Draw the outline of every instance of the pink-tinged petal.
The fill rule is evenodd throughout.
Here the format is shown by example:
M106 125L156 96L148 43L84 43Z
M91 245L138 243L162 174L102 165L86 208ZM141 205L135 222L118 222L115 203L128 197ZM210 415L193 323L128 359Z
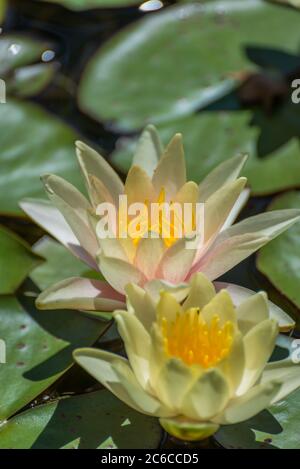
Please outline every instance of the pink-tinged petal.
M229 283L223 282L214 282L217 291L220 291L222 289L226 289L229 293L232 299L235 306L238 307L254 296L256 292L244 287ZM295 321L288 315L279 307L271 301L267 300L269 311L270 318L275 319L278 323L281 332L287 332L291 330L295 327Z
M82 142L78 141L76 143L76 149L77 155L81 169L85 178L87 187L90 194L92 194L91 189L91 183L89 175L93 175L101 181L111 195L116 205L118 204L119 195L123 193L124 189L124 186L120 178L107 161L96 151Z
M100 238L102 237L98 238L101 252L102 255L109 257L122 260L128 262L128 258L124 249L119 239L111 237L111 238L106 237Z
M80 246L79 242L62 215L57 208L52 205L48 200L36 199L24 199L20 204L20 206L29 217L36 223L45 230L73 253L77 257L94 269L98 271L98 266L94 260L86 250Z
M147 173L150 178L152 178L155 169L163 152L163 148L158 134L154 126L148 125L140 136L133 159L132 166L139 166Z
M254 234L246 234L248 235L237 236L224 240L223 242L219 242L218 237L216 240L210 247L204 256L199 259L194 265L190 272L189 277L196 272L202 272L211 280L216 279L253 253L269 241L269 238L265 237L261 237Z
M241 193L234 205L225 222L221 230L222 231L223 231L228 228L234 223L240 212L247 202L249 198L251 192L249 188L245 188Z
M238 236L246 234L255 234L263 237L267 237L271 240L286 230L295 223L300 220L300 209L285 209L283 210L276 210L263 213L247 218L223 231L221 235L221 239L225 239L229 237Z
M163 279L171 283L176 284L183 282L186 278L191 269L194 259L196 253L196 249L188 249L187 246L189 242L187 239L183 238L179 240L168 249L166 250L158 267L156 275L157 278Z
M91 205L77 189L65 180L55 175L45 175L42 178L47 194L50 200L62 214L74 233L80 244L94 259L99 248L96 236L89 224L88 212L91 210Z
M139 285L143 285L145 283L146 279L142 272L138 270L135 266L125 261L100 254L98 257L100 270L105 278L113 288L121 294L125 294L125 287L130 283L135 283Z
M139 270L145 275L148 280L155 278L156 271L165 249L164 243L161 238L153 238L150 237L141 239L139 243L137 248L136 255L134 263ZM151 236L151 233L148 235Z
M223 186L233 181L237 178L247 159L247 155L239 155L229 159L220 164L208 174L204 180L200 183L199 188L199 202L205 202L212 194L218 190Z
M74 277L62 281L50 287L42 292L36 300L36 304L39 309L73 309L91 311L113 311L125 306L125 297L116 292L110 285L105 282L86 278Z
M200 271L207 275L209 279L214 280L232 268L264 245L287 229L300 219L300 210L294 209L272 211L254 216L244 220L228 228L220 233L213 244L209 248L203 257L200 257L191 270L190 275L196 271Z
M211 238L215 238L222 228L227 218L230 214L234 206L246 184L246 178L240 178L237 180L229 183L225 185L220 189L211 195L207 200L204 207L205 213L204 226L205 242Z
M159 193L163 187L168 197L173 197L186 182L186 170L184 152L182 142L182 134L176 134L172 139L163 154L153 175L153 184L156 191Z

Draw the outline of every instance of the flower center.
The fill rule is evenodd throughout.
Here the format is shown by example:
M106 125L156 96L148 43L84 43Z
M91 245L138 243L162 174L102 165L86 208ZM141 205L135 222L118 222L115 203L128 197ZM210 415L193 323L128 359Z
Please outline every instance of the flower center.
M183 210L186 208L181 204L171 201L167 202L165 190L163 186L159 194L156 202L150 204L148 200L144 200L145 212L129 220L127 216L127 229L134 244L137 245L146 233L150 232L155 233L162 239L167 247L171 246L179 239L183 237L189 232L195 229L195 207L192 205L190 213L184 214Z
M220 317L216 314L209 323L205 321L201 315L199 308L191 308L183 313L178 313L175 320L171 322L164 317L160 319L163 336L164 340L165 352L170 356L178 358L188 365L198 364L205 368L213 367L229 354L233 340L233 333L234 327L232 321L227 321L225 324L221 325Z

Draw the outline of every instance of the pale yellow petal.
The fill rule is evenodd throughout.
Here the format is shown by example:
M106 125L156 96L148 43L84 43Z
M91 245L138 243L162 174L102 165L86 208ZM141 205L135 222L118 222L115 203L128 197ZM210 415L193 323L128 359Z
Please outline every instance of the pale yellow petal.
M244 337L245 357L245 369L243 378L240 386L237 392L240 395L244 394L248 389L256 383L259 378L275 347L275 342L279 332L278 325L275 320L267 319L253 327Z
M247 155L242 154L228 159L220 164L210 172L200 184L199 187L199 201L204 202L215 192L225 185L235 180L238 176L247 159Z
M192 278L190 282L190 290L188 295L186 299L183 304L184 311L192 307L198 307L201 309L212 300L216 293L213 283L208 280L202 273L196 273Z
M225 377L218 369L212 369L203 373L195 382L185 396L182 403L182 414L189 418L202 421L209 420L223 410L227 403L230 396L229 386Z
M168 197L172 198L186 182L186 170L184 152L182 144L182 138L181 134L176 134L172 139L163 154L154 173L152 181L155 189L159 194L162 188L164 188Z

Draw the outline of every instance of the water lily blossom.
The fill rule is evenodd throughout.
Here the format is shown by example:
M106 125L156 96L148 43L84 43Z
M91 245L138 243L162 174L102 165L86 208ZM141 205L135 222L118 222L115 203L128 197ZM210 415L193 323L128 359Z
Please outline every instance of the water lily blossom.
M300 211L294 209L274 211L254 216L232 225L248 196L249 190L245 188L246 181L245 177L238 177L246 159L243 155L226 160L216 168L198 185L194 182L186 180L186 169L181 134L176 134L164 150L155 129L150 125L143 133L138 144L125 185L106 160L94 150L81 142L76 143L78 160L86 184L88 199L68 182L55 175L44 175L42 179L50 201L29 199L23 201L20 206L31 218L63 244L76 256L80 258L104 277L105 281L82 278L71 278L57 284L44 291L37 300L37 306L42 309L58 309L63 308L112 311L123 304L126 284L133 283L151 288L160 281L159 286L186 284L194 273L203 272L211 281L216 279L289 227L299 219ZM169 237L163 236L166 226L162 220L155 226L145 223L143 235L124 239L117 230L113 238L101 237L98 230L97 207L102 203L109 203L118 208L119 196L126 195L129 203L158 204L204 204L203 242L192 249L186 249L187 232L183 231L182 236L177 237L173 231ZM156 231L156 237L145 237L145 233Z
M113 312L120 334L124 342L128 359L106 351L91 348L79 349L74 352L75 360L98 381L129 406L142 413L158 417L163 428L172 435L183 440L199 440L208 437L217 431L220 425L234 424L249 419L270 405L280 400L300 386L300 367L289 359L267 363L274 349L279 328L276 321L270 317L268 301L264 292L255 293L235 307L229 292L225 289L216 292L214 285L200 272L192 277L188 297L180 304L170 292L162 290L158 303L141 288L133 284L126 287L128 298L127 309Z

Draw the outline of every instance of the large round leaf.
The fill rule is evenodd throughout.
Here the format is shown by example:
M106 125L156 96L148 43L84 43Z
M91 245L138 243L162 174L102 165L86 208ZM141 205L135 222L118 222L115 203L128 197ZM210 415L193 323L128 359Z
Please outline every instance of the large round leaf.
M50 43L46 41L38 40L24 34L6 34L0 37L0 73L1 79L5 82L7 93L11 95L26 96L32 96L39 93L49 84L53 77L56 70L56 64L51 60L56 56Z
M2 426L0 432L0 449L12 448L17 449L57 449L61 448L76 449L139 449L158 448L162 434L157 419L145 416L136 412L121 402L105 389L96 392L75 397L67 398L36 407L16 416Z
M257 141L261 135L260 129L249 125L253 115L250 111L226 112L206 111L198 114L158 126L159 133L165 145L177 131L183 134L188 173L188 178L199 182L219 163L241 152L249 153L249 158L242 175L247 176L253 193L262 195L278 191L288 187L300 186L300 154L298 141L294 138L290 139L284 146L271 152L266 158L258 158ZM128 170L136 144L136 140L122 144L112 156L113 163L120 169L124 171Z
M45 193L39 176L44 173L56 173L64 177L78 187L82 187L82 182L76 161L74 143L78 136L72 129L58 119L43 111L39 106L29 103L24 103L10 99L7 103L0 106L1 131L0 136L0 163L1 167L0 178L0 212L6 214L17 214L22 213L17 203L24 197L43 197Z
M243 2L228 0L228 1L176 6L145 18L120 33L109 41L96 54L87 67L80 86L79 101L83 109L94 117L108 122L121 129L130 130L143 127L147 123L157 123L188 114L206 104L228 88L222 82L230 73L253 67L245 52L245 48L252 45L277 48L294 53L298 52L299 36L299 16L298 12L269 4L261 0L244 0Z
M0 367L0 387L1 391L0 410L0 420L6 419L31 401L59 378L65 372L69 369L73 362L72 353L75 348L92 345L111 323L91 319L78 312L68 311L37 311L34 306L34 296L36 292L31 285L26 285L23 292L16 298L12 296L0 296L0 338L6 342L6 363Z
M137 0L39 0L47 3L55 3L60 4L71 10L86 10L100 8L127 7L133 5L137 5L144 2Z
M279 291L287 297L300 309L300 292L299 288L300 282L300 221L294 226L261 249L257 258L257 267L273 284ZM291 208L300 208L300 192L295 191L291 191L276 198L271 204L269 210Z
M43 262L43 258L32 251L29 245L12 232L1 226L0 227L0 295L14 293L15 291L33 269Z

